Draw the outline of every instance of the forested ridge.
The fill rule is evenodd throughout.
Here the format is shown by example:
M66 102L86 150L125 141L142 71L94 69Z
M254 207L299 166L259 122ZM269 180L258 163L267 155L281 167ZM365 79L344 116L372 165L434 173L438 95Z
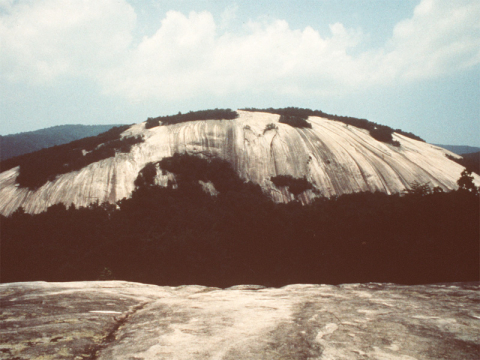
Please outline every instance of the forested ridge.
M23 187L27 187L31 189L35 189L45 184L47 181L54 180L57 175L79 170L88 165L113 156L118 152L129 152L132 146L144 141L142 136L121 137L122 132L128 129L132 125L124 125L122 126L114 127L105 132L97 135L76 140L69 143L45 148L35 152L25 154L5 160L0 162L0 169L3 171L19 166L19 174L16 179L16 183Z
M68 143L75 140L87 137L95 136L108 130L116 125L60 125L34 131L26 132L15 134L0 136L1 160L5 160L13 157L40 150L40 149Z
M472 186L468 172L463 173L462 189L447 193L432 189L426 184L417 184L403 196L380 193L358 193L330 199L320 198L307 207L298 203L276 204L263 194L259 186L241 181L227 163L214 159L209 161L177 155L146 167L137 180L137 188L130 199L123 200L117 205L98 205L77 209L55 205L39 215L29 215L20 210L8 218L1 217L2 243L1 282L42 280L59 281L114 279L164 285L196 284L223 287L239 284L255 284L274 286L298 283L390 282L408 284L479 280L479 195ZM156 167L176 174L176 182L164 188L154 184ZM208 195L199 183L199 179L210 180L220 192L217 196ZM298 184L308 188L308 183L280 177L280 185Z
M370 135L379 141L385 142L398 147L401 144L392 138L393 131L418 141L425 141L421 138L413 133L403 131L400 129L393 129L387 126L378 124L369 120L346 116L332 115L319 110L313 110L304 108L290 107L286 108L269 108L265 109L251 108L246 108L241 110L256 112L264 112L281 115L280 122L288 123L295 127L312 127L306 120L309 116L316 116L354 126L369 131Z
M180 111L178 114L174 115L161 116L153 118L148 118L145 124L145 128L148 129L162 125L171 125L180 123L185 122L201 120L232 120L238 117L238 113L229 109L217 109L202 110L198 111L192 111L182 114Z

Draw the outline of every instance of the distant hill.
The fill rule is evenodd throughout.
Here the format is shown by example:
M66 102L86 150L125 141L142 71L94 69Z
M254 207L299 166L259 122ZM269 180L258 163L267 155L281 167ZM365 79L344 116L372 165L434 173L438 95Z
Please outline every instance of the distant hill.
M61 125L33 131L3 136L0 136L0 157L2 161L13 157L32 152L48 147L65 144L78 139L97 135L110 129L116 125Z
M453 152L460 155L478 152L480 151L480 147L476 147L461 145L449 145L433 144L435 145L443 148Z

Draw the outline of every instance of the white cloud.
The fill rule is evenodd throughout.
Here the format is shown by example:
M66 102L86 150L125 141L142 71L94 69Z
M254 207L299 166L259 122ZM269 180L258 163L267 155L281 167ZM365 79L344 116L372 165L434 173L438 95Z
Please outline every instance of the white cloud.
M394 76L410 80L433 77L446 73L453 72L476 65L480 63L480 22L480 2L476 1L456 0L437 1L433 0L423 0L415 9L413 17L397 24L394 29L394 33L389 45L392 50L383 57L383 68L391 72Z
M106 84L113 83L115 86L105 86L134 99L140 99L152 94L160 98L173 99L194 96L201 93L221 94L251 90L259 92L263 91L298 92L306 87L313 90L318 88L319 83L328 81L333 83L344 76L346 81L348 74L339 74L339 66L349 61L346 57L346 50L357 43L358 34L347 31L341 24L332 25L332 38L323 39L316 31L309 27L302 30L291 30L287 22L279 20L269 24L248 23L242 34L225 33L218 35L214 19L210 13L190 13L188 17L176 12L169 12L155 35L145 39L132 53L131 61L118 68L112 70L104 80Z
M107 92L112 92L124 95L131 99L140 99L152 97L170 98L178 98L201 90L201 85L210 74L208 67L211 59L211 55L215 48L215 25L212 15L207 12L197 13L193 12L187 17L178 12L170 11L161 23L160 29L151 37L145 38L136 48L132 49L128 60L118 67L112 67L101 76L102 83Z
M122 59L131 40L131 33L135 24L135 12L127 3L111 0L86 0L82 1L70 0L41 0L39 1L20 1L8 8L6 13L0 17L0 45L2 74L11 80L25 80L33 82L42 82L52 80L61 75L88 75L95 76L100 69L115 64Z
M236 15L239 8L237 4L233 2L233 4L229 6L223 11L221 15L220 28L224 29L228 28L231 23L235 20L237 16Z
M480 64L480 2L473 0L422 0L411 17L397 24L393 30L393 36L383 48L352 55L352 51L363 39L361 32L350 30L340 23L330 25L330 34L323 36L313 28L291 29L286 21L278 20L269 23L249 22L240 33L230 33L225 22L235 14L235 7L224 13L218 27L210 12L191 12L188 16L174 11L168 12L154 35L144 38L136 45L130 41L135 22L134 10L124 1L104 0L89 1L46 0L42 1L22 1L0 18L0 31L3 75L12 80L46 81L61 76L87 76L99 82L106 93L117 94L136 101L151 98L173 99L188 98L206 94L219 95L240 92L303 94L357 91L366 87L437 77Z
M14 1L15 0L0 0L0 11L8 11L12 8Z

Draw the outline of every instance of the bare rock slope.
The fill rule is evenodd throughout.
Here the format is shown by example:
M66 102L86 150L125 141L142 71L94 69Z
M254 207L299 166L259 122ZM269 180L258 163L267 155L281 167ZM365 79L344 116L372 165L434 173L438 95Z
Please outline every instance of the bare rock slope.
M480 283L412 286L401 286L393 284L355 284L335 286L317 285L291 285L281 288L264 288L257 286L239 286L223 290L198 286L164 287L117 281L101 282L48 283L40 282L0 284L1 313L0 352L1 359L212 359L387 359L402 360L425 359L477 359L480 352Z
M238 111L239 117L234 120L216 120L194 121L145 129L145 123L135 125L126 131L122 136L143 136L145 141L132 147L130 153L118 153L113 157L92 164L80 170L61 175L35 190L19 187L15 182L19 168L14 168L0 173L0 214L9 215L21 206L29 213L40 213L53 204L61 203L86 206L94 202L115 202L130 195L134 189L134 182L140 170L149 162L158 161L177 152L219 157L230 162L244 180L258 183L277 202L288 202L295 197L285 188L277 188L269 179L278 175L290 175L297 178L304 177L313 184L318 193L325 196L364 191L401 192L415 181L448 190L454 189L463 167L445 156L459 157L444 149L394 133L392 138L400 143L399 147L376 140L365 130L339 122L311 116L307 119L313 128L297 128L279 122L279 115L258 112ZM299 196L302 203L307 203L317 195L310 189ZM159 175L157 181L166 185L167 177ZM480 185L480 176L475 175L475 182ZM274 127L266 128L273 123Z

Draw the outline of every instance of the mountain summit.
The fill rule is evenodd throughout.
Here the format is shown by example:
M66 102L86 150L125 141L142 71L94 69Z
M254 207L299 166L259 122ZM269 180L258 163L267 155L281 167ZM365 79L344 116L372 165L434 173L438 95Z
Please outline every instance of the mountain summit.
M257 183L275 202L287 202L296 199L306 204L319 195L329 197L353 192L378 191L390 194L404 191L413 183L429 185L444 190L457 189L456 182L464 168L455 161L459 156L449 151L422 141L413 135L362 120L332 116L317 112L291 108L290 114L286 109L261 111L247 110L215 110L161 117L130 126L115 128L104 134L3 161L0 177L0 214L9 215L22 206L27 213L38 213L57 203L85 206L97 202L114 202L130 196L135 187L135 181L146 165L181 152L206 158L218 158L228 161L243 180ZM169 181L174 181L174 175L157 167L154 175L155 183L166 186ZM292 181L303 181L305 185L301 190L295 191ZM474 174L474 181L480 185L480 176Z

